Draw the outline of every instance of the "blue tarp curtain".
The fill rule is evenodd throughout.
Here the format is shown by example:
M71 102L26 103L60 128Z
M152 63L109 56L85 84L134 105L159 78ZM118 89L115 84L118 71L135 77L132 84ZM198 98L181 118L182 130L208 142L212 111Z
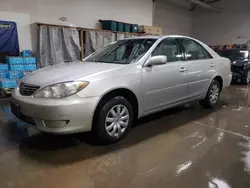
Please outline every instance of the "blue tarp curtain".
M19 55L19 46L18 39L17 26L15 22L5 21L1 21L0 19L0 52L9 53L13 55Z

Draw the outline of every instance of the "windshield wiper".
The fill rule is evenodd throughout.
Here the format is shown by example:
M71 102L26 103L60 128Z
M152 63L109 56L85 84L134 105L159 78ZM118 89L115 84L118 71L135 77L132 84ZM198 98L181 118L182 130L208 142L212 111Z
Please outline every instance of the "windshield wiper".
M96 63L115 63L117 62L109 61L99 61Z

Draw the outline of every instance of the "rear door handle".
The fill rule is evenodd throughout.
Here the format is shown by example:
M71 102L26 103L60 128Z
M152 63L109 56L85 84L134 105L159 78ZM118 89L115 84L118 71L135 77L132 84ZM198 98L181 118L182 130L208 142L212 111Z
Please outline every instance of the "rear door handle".
M184 72L188 70L186 69L188 68L182 67L180 68L180 72Z

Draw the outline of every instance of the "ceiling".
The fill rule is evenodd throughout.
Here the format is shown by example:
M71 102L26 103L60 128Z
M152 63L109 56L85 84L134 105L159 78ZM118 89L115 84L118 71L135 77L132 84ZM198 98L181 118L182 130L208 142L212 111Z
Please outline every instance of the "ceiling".
M170 4L172 5L179 6L189 9L190 11L194 11L201 8L205 9L203 8L205 7L198 6L191 2L191 0L156 0L156 2L158 1L162 1L166 2L166 1ZM206 3L212 7L215 7L217 8L216 5L219 1L223 1L221 0L196 0L194 1L199 1L205 3ZM206 8L208 11L209 9L210 8ZM210 11L212 11L212 9L211 7Z

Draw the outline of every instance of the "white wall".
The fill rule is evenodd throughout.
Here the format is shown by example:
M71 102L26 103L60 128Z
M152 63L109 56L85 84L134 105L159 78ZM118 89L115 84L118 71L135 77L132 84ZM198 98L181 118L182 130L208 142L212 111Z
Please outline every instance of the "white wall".
M13 21L17 23L17 27L19 40L19 45L20 49L31 49L31 43L30 26L30 17L28 14L18 13L6 12L0 11L0 20Z
M163 34L175 34L186 35L190 36L192 33L191 34L192 28L191 30L192 24L192 12L189 11L189 7L185 3L181 3L181 1L171 0L156 0L155 5L154 3L154 8L153 25L158 26L163 28Z
M1 0L0 11L0 20L4 20L15 21L18 26L20 49L31 49L31 37L30 24L37 22L68 25L91 28L96 28L99 19L112 19L125 22L136 23L147 25L153 25L163 27L163 34L174 34L191 35L211 45L218 44L224 44L243 43L250 39L250 13L249 9L250 5L250 0L223 0L216 6L221 6L223 10L220 14L202 10L195 11L194 13L190 12L188 6L181 3L176 3L182 1L170 0L156 0L153 10L152 0L71 0L73 1L65 0ZM67 17L69 21L63 22L58 19L63 16ZM238 36L249 37L249 39L237 39Z
M222 7L223 11L220 13L197 12L194 14L193 21L192 32L193 36L203 41L208 44L213 45L233 44L235 43L239 44L247 42L247 40L250 40L250 0L223 0L215 5ZM242 40L237 39L238 36L249 37L248 39L240 39Z
M152 25L152 0L70 0L1 0L0 7L0 20L15 20L19 27L19 33L20 45L21 49L30 49L31 44L30 39L29 24L36 22L40 22L54 24L60 24L76 26L81 27L92 28L96 28L99 19L115 20L120 21L132 23L136 23L146 25ZM59 20L60 17L64 17L68 18L68 22L63 22ZM24 37L24 32L26 34Z

